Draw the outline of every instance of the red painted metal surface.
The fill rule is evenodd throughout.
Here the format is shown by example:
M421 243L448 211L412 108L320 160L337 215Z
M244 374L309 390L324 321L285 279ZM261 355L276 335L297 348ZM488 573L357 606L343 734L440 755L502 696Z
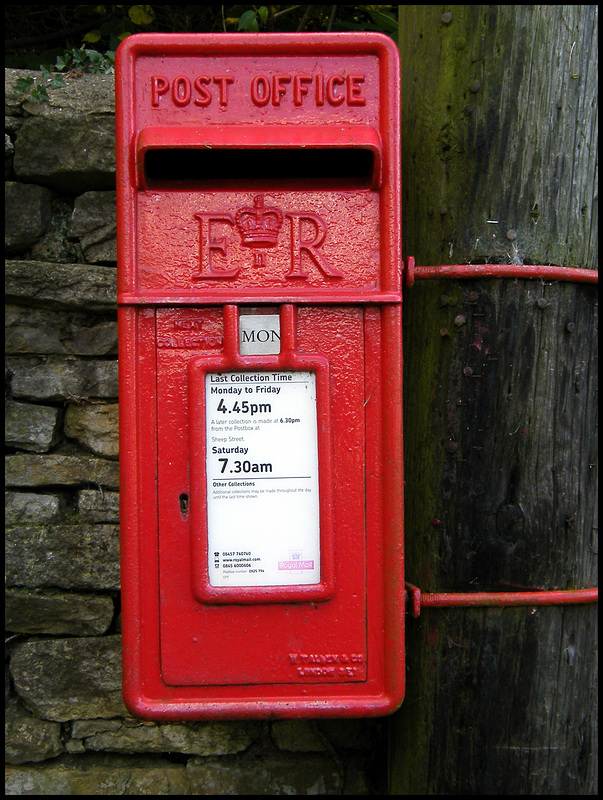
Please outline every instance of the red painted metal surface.
M116 65L117 118L122 584L124 699L131 713L151 719L216 719L262 717L361 716L389 713L401 703L404 690L403 475L402 464L400 202L398 53L389 38L377 34L254 35L133 35L119 48ZM278 411L278 382L262 395L262 380L270 378L315 386L317 473L316 479L319 576L306 582L295 576L316 568L314 556L294 552L277 563L288 578L272 582L255 576L264 528L273 535L274 521L261 518L289 454L276 448L274 458L256 456L272 422L289 437ZM255 536L248 550L225 552L210 546L210 534L233 497L249 513L237 523ZM280 346L269 353L242 353L241 320L248 314L279 320ZM295 494L276 521L284 541L297 526ZM254 404L248 426L230 424ZM263 436L252 440L255 421Z
M507 592L433 593L423 592L417 587L407 582L406 586L410 607L410 612L414 618L419 617L422 607L500 607L581 604L598 601L598 587L569 590L515 591Z
M542 265L475 264L427 266L416 266L414 257L408 256L406 263L404 282L406 287L410 289L416 280L449 278L456 279L464 279L486 277L511 278L518 279L538 279L552 281L570 281L594 284L598 284L598 271L584 269Z

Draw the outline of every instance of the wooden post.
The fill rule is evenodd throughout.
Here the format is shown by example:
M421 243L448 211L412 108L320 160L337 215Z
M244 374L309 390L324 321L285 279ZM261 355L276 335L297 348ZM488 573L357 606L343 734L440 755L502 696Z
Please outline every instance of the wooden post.
M492 278L417 282L404 296L404 410L406 579L426 592L564 589L596 585L597 485L597 288L577 283ZM597 269L597 6L494 6L399 6L402 83L403 242L405 256L413 255L419 265L476 263L545 264ZM407 620L407 697L391 724L390 784L391 794L588 794L597 793L597 604L535 608L425 608L418 619Z

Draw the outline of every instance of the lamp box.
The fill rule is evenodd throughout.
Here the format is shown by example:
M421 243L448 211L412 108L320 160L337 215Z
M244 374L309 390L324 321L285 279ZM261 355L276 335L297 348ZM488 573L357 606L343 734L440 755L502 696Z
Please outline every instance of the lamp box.
M404 625L399 82L397 48L384 34L354 34L170 34L129 36L120 46L116 60L122 605L124 700L133 715L160 720L386 715L399 706L404 693Z

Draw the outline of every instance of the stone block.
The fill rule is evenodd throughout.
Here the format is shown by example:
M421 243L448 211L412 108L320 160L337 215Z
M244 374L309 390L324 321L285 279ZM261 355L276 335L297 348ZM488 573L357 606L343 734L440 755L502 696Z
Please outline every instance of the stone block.
M72 217L68 232L70 238L79 241L87 263L112 262L117 262L116 223L116 199L115 192L102 192L90 191L76 198Z
M113 116L103 116L95 114L81 114L71 117L59 116L55 117L27 117L19 129L14 145L13 167L16 178L23 182L40 184L61 192L77 194L91 190L107 190L115 188L115 121Z
M41 718L61 722L75 719L108 718L129 715L122 702L121 679L121 637L116 636L52 639L25 642L15 647L10 664L10 669L16 691L28 708Z
M78 511L83 521L98 523L102 522L109 523L119 523L119 492L105 491L89 489L79 491L78 498Z
M101 356L117 354L117 320L103 318L96 315L50 309L15 306L10 305L5 310L5 353L14 355L41 354Z
M43 591L19 587L5 590L5 629L12 632L35 634L84 636L97 636L106 633L113 619L114 605L112 597L90 594L67 593L54 590Z
M168 760L149 757L89 754L87 755L66 755L42 765L16 765L7 767L5 778L5 792L9 795L33 794L38 795L147 795L154 796L190 794L186 765L173 763Z
M8 358L6 364L11 376L11 390L13 399L53 402L94 398L112 399L118 397L118 373L117 360L80 359L75 357L33 357L29 358Z
M5 493L5 523L10 526L21 525L27 525L43 523L58 523L61 518L61 497L56 494L47 494L28 492L16 492L10 491Z
M122 725L81 735L86 750L129 753L146 752L209 756L239 753L247 749L255 739L255 724L247 722L206 722L180 723L156 723L125 719ZM82 732L82 723L73 726L73 736Z
M61 733L61 724L40 719L26 710L16 698L11 698L5 708L5 761L9 764L20 764L28 762L38 762L55 757L64 752Z
M55 408L31 404L14 402L9 400L5 404L5 444L18 449L39 453L48 452L58 439L58 426L59 410Z
M119 562L119 527L115 525L45 525L7 528L5 536L5 582L8 587L25 586L35 588L52 587L80 590L117 590L120 585Z
M41 238L49 229L52 216L52 204L53 194L49 189L31 183L27 184L8 181L5 185L5 248L8 253L13 253L26 250Z
M106 266L73 264L60 264L52 262L7 260L5 264L5 300L21 304L26 303L36 306L44 306L100 313L116 312L117 272L115 268Z
M340 794L342 789L342 780L339 767L330 756L306 756L302 759L298 756L274 756L268 755L263 758L239 759L235 766L225 758L191 759L188 764L188 772L191 783L191 793L202 795L314 795Z
M38 70L5 69L5 111L15 116L24 114L28 117L61 118L76 118L83 115L89 116L94 114L109 117L113 115L115 110L114 93L115 82L113 74L97 74L76 72L66 75L65 86L55 88L48 86L49 99L42 103L31 102L26 96L15 91L18 78L30 77L37 81L41 80L41 74Z
M39 487L59 485L70 486L85 486L94 485L116 490L119 488L119 468L117 462L85 455L73 455L51 454L44 455L30 454L16 454L5 457L5 483L7 487Z
M96 455L112 459L119 459L118 404L84 404L69 404L65 415L64 430L68 437L76 439L83 448L92 452Z

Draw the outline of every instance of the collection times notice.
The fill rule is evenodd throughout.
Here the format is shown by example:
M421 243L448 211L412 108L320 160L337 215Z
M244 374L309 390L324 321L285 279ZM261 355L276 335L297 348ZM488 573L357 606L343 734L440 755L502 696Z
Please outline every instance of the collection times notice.
M210 584L214 586L274 586L315 584L320 582L320 549L316 385L315 373L302 371L246 371L206 374L206 400L208 543Z

